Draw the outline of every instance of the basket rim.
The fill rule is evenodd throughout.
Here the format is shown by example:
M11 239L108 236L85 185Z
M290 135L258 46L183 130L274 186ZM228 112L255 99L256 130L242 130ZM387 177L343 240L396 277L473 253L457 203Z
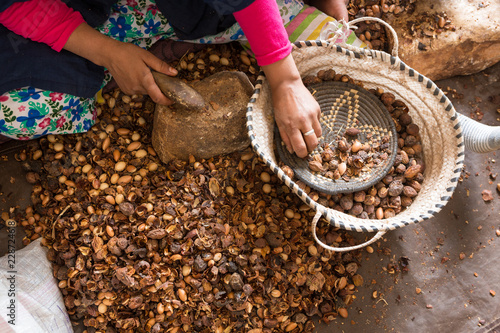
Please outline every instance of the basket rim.
M426 211L414 217L399 218L400 214L392 218L378 220L362 219L328 208L314 201L290 178L284 172L278 165L268 158L259 144L258 139L254 131L253 118L254 107L260 95L266 81L264 73L260 72L256 82L254 92L247 106L247 130L252 148L262 161L305 203L314 210L321 213L324 218L331 224L342 229L363 232L369 232L388 231L424 221L438 214L450 199L457 185L464 162L464 144L461 127L458 118L458 114L448 98L434 82L407 65L399 58L382 51L353 48L348 49L325 40L309 40L307 41L299 41L292 44L292 53L303 48L312 47L330 48L339 56L343 56L360 61L367 59L380 62L385 66L389 66L393 70L397 70L414 81L426 88L442 107L447 119L451 121L455 135L457 152L454 156L455 168L452 172L452 178L447 181L448 186L444 193L440 193L440 200L436 202Z

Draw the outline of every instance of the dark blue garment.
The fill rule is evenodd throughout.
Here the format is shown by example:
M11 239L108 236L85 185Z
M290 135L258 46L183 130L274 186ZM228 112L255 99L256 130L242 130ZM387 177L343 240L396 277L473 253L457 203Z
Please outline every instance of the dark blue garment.
M29 86L36 87L40 89L66 93L81 97L89 98L94 96L99 89L104 79L104 69L81 57L64 50L58 53L45 44L34 42L17 35L0 24L0 94L18 88ZM179 38L187 40L215 34L226 29L236 22L231 13L243 9L255 0L156 0L159 9L169 21ZM111 7L117 0L62 0L70 7L80 12L90 26L95 27L105 22L109 15ZM28 0L2 0L0 6L0 12L9 7L12 3L23 2Z
M36 87L40 89L66 93L82 97L90 98L99 90L104 78L104 69L81 57L64 50L60 52L54 51L47 45L26 39L14 33L0 24L0 94L18 88L29 86ZM66 0L67 5L80 12L89 25L94 27L104 22L109 15L111 6L117 0ZM22 1L8 0L0 7L2 11L9 7L4 5Z
M159 9L168 20L175 32L177 37L184 40L197 39L205 36L209 36L225 30L237 22L232 14L249 6L255 0L187 0L173 1L157 0L157 5Z

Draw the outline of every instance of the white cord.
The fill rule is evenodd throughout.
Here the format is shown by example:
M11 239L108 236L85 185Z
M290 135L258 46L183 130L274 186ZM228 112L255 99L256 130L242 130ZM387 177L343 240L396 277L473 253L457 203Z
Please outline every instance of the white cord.
M368 245L373 243L382 237L387 231L378 231L374 237L363 243L355 246L347 247L333 247L329 246L321 241L317 236L316 232L317 224L322 215L321 211L317 211L313 219L311 227L313 236L317 243L322 247L327 250L338 252L346 252L362 248Z

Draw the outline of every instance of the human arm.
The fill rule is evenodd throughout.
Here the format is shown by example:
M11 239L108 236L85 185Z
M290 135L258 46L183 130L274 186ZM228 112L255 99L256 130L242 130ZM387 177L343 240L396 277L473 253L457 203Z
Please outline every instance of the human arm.
M69 7L60 0L32 0L23 2L16 2L0 13L0 22L10 30L22 36L48 45L56 51L67 50L99 65L108 68L122 90L128 94L140 93L149 95L156 102L162 104L171 104L170 100L165 97L155 83L151 73L150 68L168 75L176 75L175 70L149 52L134 45L120 42L103 35L86 24L81 15Z
M152 75L151 69L169 75L176 75L177 71L155 56L151 53L135 45L118 41L111 38L100 33L85 23L83 23L75 29L65 44L64 49L83 57L98 65L102 66L108 69L122 91L127 94L148 94L155 103L168 105L173 103L164 96L159 88L156 84Z
M271 88L275 118L282 139L289 151L294 152L300 157L304 157L318 145L317 137L321 136L321 129L319 121L320 109L318 104L304 85L291 55L291 46L280 16L278 6L274 0L257 0L244 9L233 14L240 25L247 38L259 64L265 73ZM302 133L309 132L312 128L316 135L303 136Z
M343 19L346 23L349 20L347 8L345 0L309 0L305 2L311 6L315 7L326 14L333 17L337 20Z
M279 96L278 98L273 97L273 106L275 115L275 119L279 129L281 138L290 152L294 152L300 157L304 157L318 145L318 141L317 137L321 136L322 130L319 122L320 110L318 103L303 84L301 78L291 54L285 57L285 58L271 64L262 67L270 85L273 96ZM313 128L315 135L310 135L304 136L303 133L306 133Z

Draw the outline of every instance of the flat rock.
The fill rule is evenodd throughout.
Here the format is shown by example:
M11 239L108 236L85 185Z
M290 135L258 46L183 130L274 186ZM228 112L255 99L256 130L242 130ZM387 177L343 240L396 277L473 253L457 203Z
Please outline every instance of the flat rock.
M155 111L152 139L153 147L162 161L166 163L175 159L187 160L191 154L197 158L208 158L229 153L246 148L250 143L246 129L246 108L253 91L253 86L243 72L220 72L190 85L202 95L206 103L206 107L200 110L188 109L179 105L165 106L157 105Z
M386 19L398 33L399 43L399 57L408 65L422 74L433 80L443 79L461 75L473 74L493 65L500 61L500 1L496 0L481 1L477 0L417 0L416 9L412 15L403 14L399 17ZM436 15L445 12L452 25L456 26L456 31L447 31L436 34L432 37L412 37L407 34L409 21L415 21L418 25L418 16L425 12ZM427 50L419 50L419 43L427 46Z

